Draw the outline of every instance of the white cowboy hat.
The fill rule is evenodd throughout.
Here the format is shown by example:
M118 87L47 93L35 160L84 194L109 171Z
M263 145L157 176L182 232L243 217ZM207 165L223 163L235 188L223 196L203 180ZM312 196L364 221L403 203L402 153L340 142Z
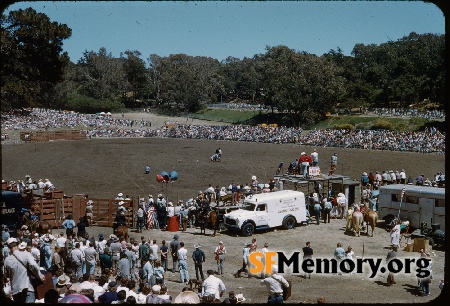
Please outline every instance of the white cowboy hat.
M62 286L66 285L70 283L70 277L64 274L62 274L62 275L58 277L57 282L56 286L57 285Z
M342 193L339 193L338 196L339 197L343 197L346 196Z
M317 193L313 193L313 197L318 197L318 194Z
M363 175L367 175L367 173L365 172L363 172Z
M117 204L120 206L121 206L126 203L123 201L121 201Z
M158 198L160 198L164 196L162 194L158 194Z
M152 287L152 291L155 293L159 293L161 289L161 286L157 285L155 285Z
M168 202L168 206L171 206L172 208L173 204L172 202Z
M305 152L301 152L301 155L305 155L306 153Z
M18 247L19 247L20 250L22 250L26 248L27 247L27 243L24 241L20 243Z
M149 198L153 198L153 197L150 193L148 196Z
M258 178L256 176L251 176L253 177L250 179L255 180Z
M93 204L93 200L89 200L88 199L87 204Z
M6 243L9 244L13 243L14 242L18 242L16 238L12 237L10 239L9 237Z
M195 243L194 248L201 248L201 245L200 244L196 244Z
M123 196L123 193L118 193L118 196L121 197Z

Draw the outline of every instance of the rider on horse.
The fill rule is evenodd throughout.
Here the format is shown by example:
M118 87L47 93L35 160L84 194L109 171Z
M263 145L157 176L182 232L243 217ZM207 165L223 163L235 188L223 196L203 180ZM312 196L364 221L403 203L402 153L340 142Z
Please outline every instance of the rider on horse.
M116 220L117 226L125 226L126 223L125 212L128 210L122 205L126 202L121 201L117 204L119 205L118 210L116 216Z

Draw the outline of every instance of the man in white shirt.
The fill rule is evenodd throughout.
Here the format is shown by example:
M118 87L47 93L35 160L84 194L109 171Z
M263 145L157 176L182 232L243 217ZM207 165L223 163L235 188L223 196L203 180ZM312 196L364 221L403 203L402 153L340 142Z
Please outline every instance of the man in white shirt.
M207 274L208 276L204 281L202 285L202 296L213 295L215 296L215 299L219 300L222 296L226 289L226 288L222 280L214 276L214 271L210 269L211 270L207 270Z
M264 246L261 250L261 261L264 265L265 262L265 253L269 251L268 248L268 244L267 241L264 245ZM263 271L261 273L261 278L264 279L265 277L265 266L264 266Z
M73 262L75 266L77 280L78 279L82 277L82 263L84 256L81 250L80 249L80 244L78 241L75 245L75 249L72 250L71 255L72 262Z
M68 239L64 237L64 233L62 232L61 232L59 237L56 240L56 246L61 247L59 248L64 248L65 246L65 244L67 240Z
M283 276L277 274L278 272L278 266L273 264L272 269L272 275L267 277L261 281L260 285L264 286L265 285L268 291L268 304L272 304L283 303L283 288L288 288L289 284Z
M319 159L318 154L316 151L316 149L314 149L310 156L311 156L313 161L312 164L314 167L317 166L318 166Z
M159 254L158 250L159 248L156 242L156 240L153 240L151 245L150 246L150 260L153 266L158 259L158 254Z
M172 202L168 202L167 211L167 217L169 218L174 216L175 210L173 206L173 203Z
M105 238L103 234L99 234L99 239L100 240L96 241L96 247L97 251L99 254L100 255L104 253L104 249L105 249L107 242L108 241L103 238Z

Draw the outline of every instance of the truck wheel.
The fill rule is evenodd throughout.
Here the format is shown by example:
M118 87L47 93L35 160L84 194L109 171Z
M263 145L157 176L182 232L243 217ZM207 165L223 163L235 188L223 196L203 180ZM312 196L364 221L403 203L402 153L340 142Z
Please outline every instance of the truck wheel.
M285 230L292 229L295 227L296 223L295 219L293 218L295 217L290 216L286 218L285 218L282 225Z
M384 220L385 220L385 227L388 228L394 219L394 216L390 215L389 215L387 216L386 216Z
M251 236L254 232L254 227L252 223L248 223L243 226L241 231L243 236Z

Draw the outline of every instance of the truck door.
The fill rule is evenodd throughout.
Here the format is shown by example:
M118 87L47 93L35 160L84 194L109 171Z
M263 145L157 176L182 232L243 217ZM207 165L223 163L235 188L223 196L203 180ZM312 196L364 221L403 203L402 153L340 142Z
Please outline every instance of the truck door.
M256 227L263 226L267 226L268 224L268 220L267 205L265 204L258 204L255 211L256 215L256 221L255 219Z
M420 223L425 221L426 222L427 222L428 227L431 227L431 224L436 222L433 220L434 210L434 199L426 198L419 198L419 205L420 219Z

